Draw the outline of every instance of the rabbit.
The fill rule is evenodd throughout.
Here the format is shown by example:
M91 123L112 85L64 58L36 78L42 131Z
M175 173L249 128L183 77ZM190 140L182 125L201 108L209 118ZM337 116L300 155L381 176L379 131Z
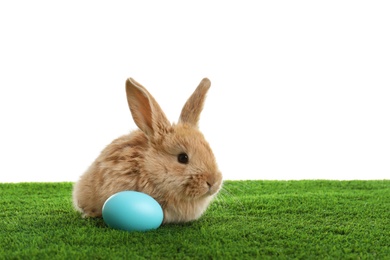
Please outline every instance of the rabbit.
M185 104L182 109L178 123L171 124L154 98L145 88L130 77L126 82L126 91L128 104L134 121L139 129L116 139L103 150L98 157L74 185L73 190L73 202L75 209L82 213L83 217L102 217L102 205L110 196L120 191L129 190L142 192L151 196L161 205L164 215L163 224L170 223L181 223L197 220L204 212L221 188L223 181L222 175L217 165L215 157L208 143L198 128L198 123L207 93L211 84L209 79L204 78Z

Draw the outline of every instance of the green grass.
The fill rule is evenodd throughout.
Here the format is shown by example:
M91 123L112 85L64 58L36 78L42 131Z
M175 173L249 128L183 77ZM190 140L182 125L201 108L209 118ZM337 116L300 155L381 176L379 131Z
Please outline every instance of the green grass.
M72 208L71 195L72 183L36 183L0 184L0 259L148 259L153 258L176 259L251 259L255 258L300 259L390 259L390 181L226 181L224 188L203 217L197 221L188 224L163 226L156 230L145 232L126 232L108 228L101 219L82 219Z

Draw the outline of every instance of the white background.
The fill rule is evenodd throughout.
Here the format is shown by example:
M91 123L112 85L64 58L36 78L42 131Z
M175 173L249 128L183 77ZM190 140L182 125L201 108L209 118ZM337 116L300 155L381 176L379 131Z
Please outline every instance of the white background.
M124 84L127 77L132 77L149 89L172 122L177 120L181 107L203 77L209 77L212 84L201 119L200 127L213 148L220 167L226 179L390 179L390 10L388 1L338 1L79 1L1 1L0 9L0 182L41 181L76 181L105 146L115 138L136 128L126 103Z

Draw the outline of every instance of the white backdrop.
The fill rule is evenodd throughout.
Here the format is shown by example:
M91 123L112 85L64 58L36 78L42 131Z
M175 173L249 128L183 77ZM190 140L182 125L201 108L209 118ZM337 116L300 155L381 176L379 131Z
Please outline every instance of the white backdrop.
M77 1L1 1L0 9L0 182L41 181L76 181L104 147L115 138L136 128L126 103L124 84L127 77L132 77L149 89L171 120L176 122L181 107L203 77L209 77L212 84L201 119L200 127L213 148L220 167L226 179L390 179L390 4L386 1L338 1Z

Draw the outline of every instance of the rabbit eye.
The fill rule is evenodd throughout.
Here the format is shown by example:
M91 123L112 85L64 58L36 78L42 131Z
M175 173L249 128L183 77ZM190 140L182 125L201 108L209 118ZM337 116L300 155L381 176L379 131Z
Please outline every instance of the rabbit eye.
M178 162L183 164L187 164L189 160L188 155L185 153L180 153L178 156Z

